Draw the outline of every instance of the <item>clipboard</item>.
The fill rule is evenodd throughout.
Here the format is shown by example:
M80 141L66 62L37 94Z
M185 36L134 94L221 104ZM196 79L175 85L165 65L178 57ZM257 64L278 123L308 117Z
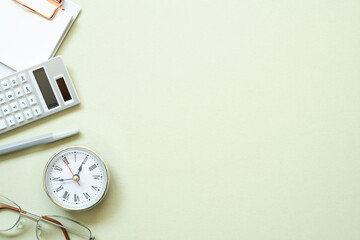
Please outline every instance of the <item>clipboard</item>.
M22 6L13 0L0 0L0 29L2 37L0 39L0 78L4 77L15 72L45 61L54 56L80 12L81 7L69 0L65 0L62 3L63 10L60 8L51 21ZM26 2L35 0L23 0ZM23 29L19 31L19 26ZM36 0L39 1L48 1L46 0Z

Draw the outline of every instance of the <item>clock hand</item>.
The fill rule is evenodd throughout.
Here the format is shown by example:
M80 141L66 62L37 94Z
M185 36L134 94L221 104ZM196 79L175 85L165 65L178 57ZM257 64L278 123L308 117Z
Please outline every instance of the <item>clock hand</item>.
M64 181L73 180L73 178L64 179L54 178L51 180L56 181Z
M79 175L80 171L81 172L83 164L84 164L84 161L83 161L78 169L78 171L77 175Z
M64 163L66 164L72 175L74 177L74 175L72 171L65 160L63 158ZM76 183L77 182L80 187L80 184L77 179ZM74 179L75 178L73 178L73 179Z

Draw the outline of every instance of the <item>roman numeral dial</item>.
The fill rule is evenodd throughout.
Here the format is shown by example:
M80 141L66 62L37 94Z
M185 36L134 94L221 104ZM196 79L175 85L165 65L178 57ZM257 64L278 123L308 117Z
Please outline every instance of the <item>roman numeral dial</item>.
M52 201L56 204L68 210L82 210L90 208L94 206L101 201L107 192L109 181L109 176L107 167L101 157L90 149L83 147L69 147L71 148L66 148L55 154L49 161L44 172L44 181L45 189Z

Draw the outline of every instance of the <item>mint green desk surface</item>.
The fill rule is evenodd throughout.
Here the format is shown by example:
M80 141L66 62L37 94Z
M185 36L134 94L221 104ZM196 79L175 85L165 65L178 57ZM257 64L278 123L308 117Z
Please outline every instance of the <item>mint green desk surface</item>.
M97 239L150 240L287 240L338 239L357 240L360 236L360 1L310 0L287 1L197 0L169 1L95 1L75 0L82 8L82 12L57 54L62 55L82 101L80 106L0 136L0 145L46 133L79 127L82 133L77 137L0 157L0 191L19 203L24 209L40 214L57 214L71 217L90 227ZM82 145L90 147L102 155L110 168L111 176L110 190L102 203L90 211L70 214L55 206L47 197L42 187L43 168L52 154L68 145ZM22 234L11 239L35 239L35 223L26 220Z

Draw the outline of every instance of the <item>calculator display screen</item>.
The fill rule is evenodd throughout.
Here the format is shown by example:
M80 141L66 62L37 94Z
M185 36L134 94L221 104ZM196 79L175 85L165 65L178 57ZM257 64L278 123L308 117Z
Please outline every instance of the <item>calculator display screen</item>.
M59 106L59 103L58 103L54 93L50 84L49 80L45 71L44 68L40 68L38 69L33 71L34 76L36 80L40 90L42 94L46 104L49 110L58 106Z
M71 95L66 85L64 78L60 77L62 78L57 79L56 81L62 96L65 102L66 102L72 99Z

